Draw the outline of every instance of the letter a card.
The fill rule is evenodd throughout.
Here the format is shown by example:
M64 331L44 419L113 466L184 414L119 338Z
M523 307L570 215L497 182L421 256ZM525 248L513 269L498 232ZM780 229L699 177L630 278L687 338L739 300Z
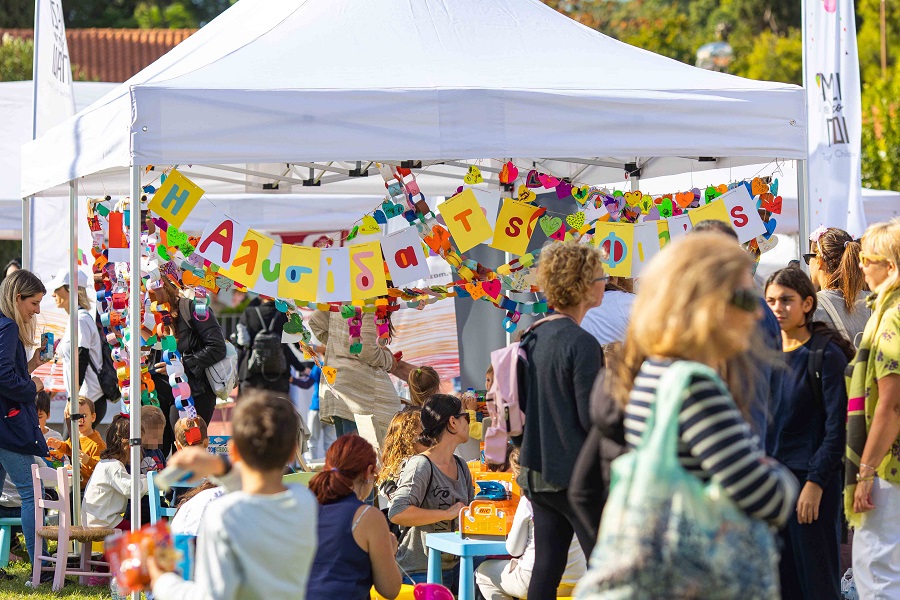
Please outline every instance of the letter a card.
M437 206L438 210L443 217L460 253L463 253L493 237L493 231L487 218L475 195L471 190L467 189Z
M199 242L195 253L222 269L229 269L238 254L239 249L249 230L248 226L243 225L221 213L210 220Z
M406 227L382 239L381 243L385 260L388 266L394 287L401 287L416 281L430 277L430 272L422 246L422 242L415 227Z
M274 240L254 230L250 229L247 233L230 268L220 269L219 274L235 281L250 289L254 288L262 271L262 263L269 255L275 244Z
M634 225L630 223L608 222L597 222L595 226L594 243L600 249L603 256L601 260L605 267L606 274L619 277L631 277L634 258Z
M173 168L165 181L154 194L148 206L149 210L163 218L171 225L181 228L185 220L193 210L205 191Z

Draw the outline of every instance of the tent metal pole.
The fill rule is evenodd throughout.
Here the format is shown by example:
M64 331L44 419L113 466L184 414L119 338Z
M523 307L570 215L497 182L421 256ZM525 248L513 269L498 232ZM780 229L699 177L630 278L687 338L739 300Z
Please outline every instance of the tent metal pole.
M129 237L130 260L129 323L130 338L128 344L129 365L130 448L131 478L132 487L131 518L131 531L137 531L141 526L141 473L140 464L142 459L141 434L141 313L142 306L141 297L141 165L131 165ZM139 600L140 596L139 592L132 595L133 600Z
M799 250L799 256L805 253L810 233L809 212L808 181L808 169L807 160L797 160L797 167L798 210L798 226L799 238L798 242ZM808 266L801 261L801 266L808 271Z
M33 267L32 262L31 234L33 197L30 196L23 199L22 210L22 248L21 252L22 260L22 267L27 270L32 270Z
M70 356L68 377L69 381L69 411L70 417L72 477L72 524L78 527L81 523L81 495L79 422L76 416L80 413L79 394L79 370L78 357L79 345L78 322L78 265L77 202L76 181L69 181L68 257L69 287L68 323Z

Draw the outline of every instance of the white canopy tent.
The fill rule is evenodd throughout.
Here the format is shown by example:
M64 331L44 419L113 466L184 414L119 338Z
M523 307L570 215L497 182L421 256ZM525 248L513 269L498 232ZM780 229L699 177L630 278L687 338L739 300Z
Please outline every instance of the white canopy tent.
M482 159L486 176L500 165L488 159L508 159L578 181L612 181L628 171L634 178L697 170L723 164L763 163L775 159L806 159L805 92L796 86L748 80L701 70L614 41L557 13L536 0L382 0L241 0L203 29L87 109L23 148L22 194L29 195L72 181L121 176L129 168L131 197L138 197L145 165L194 165L185 172L192 178L201 172L228 183L278 181L279 190L379 194L385 189L373 162L423 161L422 192L435 193L424 181L459 184L465 159ZM139 397L140 363L131 361L131 398ZM140 211L131 211L131 235L140 231ZM131 287L131 307L141 303L137 277ZM132 264L139 264L140 245L132 241ZM139 355L139 336L131 336L131 356ZM132 437L139 438L139 418L131 419ZM132 524L139 523L139 502L133 502ZM132 462L139 461L139 447L133 446Z

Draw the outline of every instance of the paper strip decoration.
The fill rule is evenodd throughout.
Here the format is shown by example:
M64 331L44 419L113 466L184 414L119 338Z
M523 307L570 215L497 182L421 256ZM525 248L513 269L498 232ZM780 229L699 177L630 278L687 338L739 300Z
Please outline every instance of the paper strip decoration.
M315 302L318 291L318 283L320 267L320 248L284 244L282 248L280 273L278 281L278 297L285 299L295 299Z
M197 254L222 269L228 269L237 256L239 247L249 231L249 227L235 221L220 212L215 218L211 219L203 233L196 249Z
M126 263L130 262L130 255L127 240L124 233L123 213L119 212L111 212L109 215L109 235L108 258L108 262L121 262Z
M394 287L401 287L416 281L429 278L431 274L427 263L427 259L423 250L421 240L415 227L407 227L388 236L381 240L382 249L391 277Z
M705 220L715 220L723 222L730 226L732 223L725 205L719 198L709 203L692 210L688 211L692 227Z
M247 233L230 268L220 269L219 274L229 278L252 290L256 285L262 270L262 263L269 255L275 244L274 240L250 228Z
M640 277L644 269L651 259L660 252L660 237L658 225L652 222L647 222L634 225L634 238L635 254L632 269L632 277Z
M149 210L162 217L171 225L181 229L184 222L193 210L204 193L203 189L199 187L175 169L172 169L168 176L153 196L148 206Z
M634 253L634 225L630 223L619 223L599 222L595 225L594 244L603 251L605 258L601 259L605 266L605 270L608 275L622 277L631 277Z
M318 286L318 302L322 303L346 301L351 296L350 283L350 256L348 248L321 249L320 272Z
M724 203L729 220L737 233L741 243L745 243L758 236L766 233L766 227L759 214L756 205L745 186L741 185L724 194L716 200Z
M387 287L381 248L381 244L377 241L354 246L350 248L350 279L351 299L356 300L363 300L387 294Z
M672 242L685 236L693 227L691 220L690 213L672 217L667 220L670 239Z
M493 248L516 255L521 255L527 252L528 244L535 228L538 218L544 211L538 206L509 199L505 199L496 222L493 240L490 245Z
M464 253L481 243L485 242L492 237L493 231L489 222L471 189L467 189L436 207L443 217L460 253Z

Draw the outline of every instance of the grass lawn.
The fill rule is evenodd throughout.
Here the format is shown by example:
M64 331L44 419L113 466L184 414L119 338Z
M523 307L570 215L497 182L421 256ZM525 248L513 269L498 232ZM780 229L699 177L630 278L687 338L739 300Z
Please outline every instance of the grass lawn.
M51 584L43 585L34 590L25 586L25 581L32 577L31 563L25 562L14 562L4 569L16 578L8 581L0 581L0 597L4 600L17 600L54 599L62 597L83 600L106 599L111 598L111 593L108 585L101 587L91 587L81 586L76 583L77 578L66 578L75 584L65 586L60 593L53 593Z

